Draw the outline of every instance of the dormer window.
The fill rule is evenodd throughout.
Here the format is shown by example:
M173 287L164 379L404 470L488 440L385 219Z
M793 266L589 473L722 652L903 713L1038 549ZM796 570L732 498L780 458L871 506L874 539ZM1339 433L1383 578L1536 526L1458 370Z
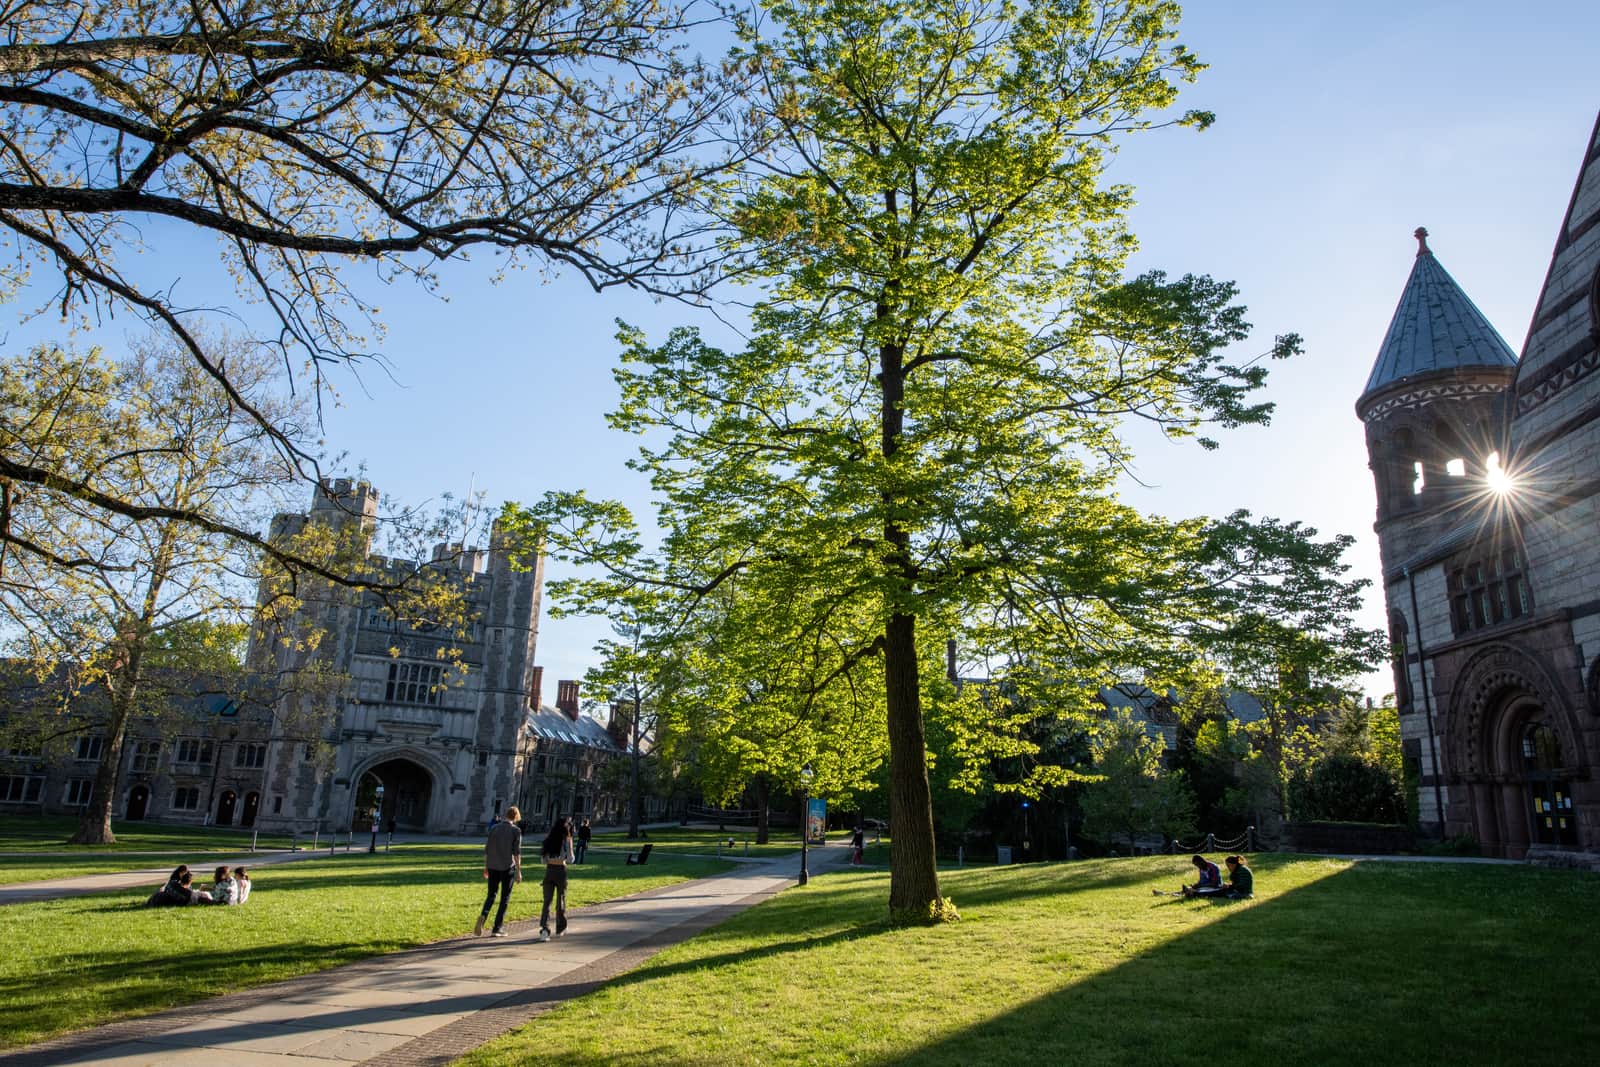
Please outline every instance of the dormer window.
M1525 563L1519 549L1509 548L1458 564L1448 569L1447 586L1450 599L1453 630L1457 636L1528 615L1532 609L1531 597L1525 577Z

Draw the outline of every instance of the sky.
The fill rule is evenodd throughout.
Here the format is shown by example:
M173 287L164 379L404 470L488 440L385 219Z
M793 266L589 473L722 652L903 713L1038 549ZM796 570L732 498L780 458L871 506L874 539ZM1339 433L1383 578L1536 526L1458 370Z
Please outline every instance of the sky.
M1225 433L1219 453L1149 439L1124 498L1144 510L1170 516L1221 515L1240 507L1356 537L1351 574L1378 578L1374 492L1355 406L1413 262L1415 227L1426 226L1437 258L1519 352L1600 102L1600 3L1540 0L1516 6L1482 2L1295 3L1214 0L1187 4L1181 40L1211 66L1179 102L1218 115L1209 131L1163 130L1124 143L1110 176L1136 188L1132 227L1141 242L1133 267L1235 279L1257 333L1237 353L1247 358L1267 349L1274 334L1296 331L1305 338L1305 355L1273 366L1266 393L1278 405L1272 426ZM329 450L346 453L386 497L413 504L475 487L492 505L566 487L621 500L648 517L647 486L623 467L638 439L608 429L603 416L614 405L615 319L637 324L658 340L674 325L716 326L705 313L615 290L595 295L577 279L521 273L489 286L487 262L444 267L439 300L404 282L362 288L382 306L389 373L339 380L343 405L327 414ZM559 678L582 678L605 621L544 618L537 647L549 699ZM204 247L193 246L174 273L207 271ZM1382 627L1381 593L1374 584L1362 622ZM1374 697L1389 689L1386 675L1368 679Z

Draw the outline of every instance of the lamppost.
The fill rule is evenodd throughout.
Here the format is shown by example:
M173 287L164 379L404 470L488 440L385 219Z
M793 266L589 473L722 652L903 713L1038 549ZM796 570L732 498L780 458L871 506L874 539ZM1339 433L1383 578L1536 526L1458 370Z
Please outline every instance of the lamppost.
M808 884L809 803L810 799L809 789L814 773L808 765L803 767L800 773L803 791L801 827L802 833L802 857L798 885L803 886Z
M371 821L371 843L369 847L369 853L375 853L381 813L383 804L384 787L381 783L376 786L376 799Z
M1030 802L1025 800L1021 802L1024 818L1024 827L1023 858L1025 862L1031 860L1031 842L1029 833L1028 814Z

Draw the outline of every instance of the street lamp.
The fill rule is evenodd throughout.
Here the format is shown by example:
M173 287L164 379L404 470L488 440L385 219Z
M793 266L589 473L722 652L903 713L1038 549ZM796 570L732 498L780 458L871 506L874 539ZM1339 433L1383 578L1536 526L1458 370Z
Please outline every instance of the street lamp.
M808 865L809 818L810 786L814 773L808 764L800 772L803 790L801 829L802 833L802 857L798 883L799 887L807 885L809 880Z
M1023 856L1024 862L1031 861L1031 842L1028 827L1028 812L1030 805L1029 801L1024 800L1021 804L1024 817L1024 829Z
M381 783L376 786L376 800L371 823L371 843L369 847L369 853L375 853L380 820L383 804L384 787Z

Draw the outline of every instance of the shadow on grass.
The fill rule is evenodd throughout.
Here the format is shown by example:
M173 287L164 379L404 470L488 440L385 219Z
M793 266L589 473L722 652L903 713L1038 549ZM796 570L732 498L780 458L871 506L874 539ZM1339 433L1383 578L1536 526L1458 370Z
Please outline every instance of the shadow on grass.
M1589 1064L1600 1036L1600 1017L1591 1010L1600 988L1592 963L1600 941L1593 924L1556 926L1557 910L1540 904L1540 890L1558 887L1540 872L1519 870L1513 885L1502 871L1464 869L1447 879L1408 877L1409 872L1357 865L1267 900L1231 903L1148 898L1130 908L1189 907L1227 912L1216 920L1052 993L1029 998L1018 989L999 994L1021 1002L1003 1013L928 1043L864 1061L887 1067L981 1064L1039 1064L1390 1063L1423 1064L1502 1063ZM1600 906L1600 879L1577 887Z

